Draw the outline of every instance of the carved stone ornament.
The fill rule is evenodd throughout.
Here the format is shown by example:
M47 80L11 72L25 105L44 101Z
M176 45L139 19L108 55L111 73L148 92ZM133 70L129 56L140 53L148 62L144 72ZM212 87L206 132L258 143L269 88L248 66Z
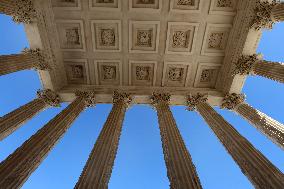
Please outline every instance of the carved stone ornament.
M246 55L242 55L239 59L235 64L235 67L232 74L234 76L238 74L243 75L247 75L251 73L252 73L254 64L257 62L258 58L259 55L255 54L253 55L249 55L251 56Z
M238 105L242 104L245 100L245 96L244 94L240 94L232 93L233 94L228 94L224 97L221 107L223 109L227 109L231 110L235 109Z
M174 48L187 48L188 44L188 39L187 41L188 36L186 31L175 31L173 35L173 39L172 46Z
M49 106L58 107L60 106L60 99L58 95L59 94L57 94L53 91L49 89L45 89L47 90L38 90L37 93L38 98L42 99L45 103L49 105Z
M85 101L86 107L94 107L96 103L95 100L95 92L91 91L90 92L84 91L76 91L75 94L77 97L83 97Z
M137 46L147 47L151 47L152 46L152 42L153 30L138 30L137 33Z
M217 7L232 7L233 5L233 4L232 0L218 0L217 3Z
M224 36L224 33L211 33L209 38L208 45L209 48L220 49L222 48L222 44Z
M195 0L178 0L177 3L177 5L190 6L194 6L195 2Z
M263 28L272 29L273 25L274 24L276 20L274 19L272 15L272 11L273 7L277 4L276 1L277 0L273 0L272 3L265 1L261 2L258 0L254 11L255 13L251 23L251 27L257 30L259 30Z
M200 81L201 82L209 82L213 79L214 71L213 69L206 69L202 70Z
M136 69L136 80L142 80L146 81L144 80L149 81L150 79L150 73L151 67L147 66L137 66Z
M156 93L154 92L151 97L151 102L153 106L154 104L154 106L161 102L163 102L169 104L170 102L171 95L168 93Z
M154 4L155 2L155 0L138 0L137 3L138 4Z
M31 49L25 48L23 51L24 54L28 54L32 56L33 58L37 59L37 61L34 66L35 69L38 70L50 70L51 68L47 62L47 60L46 56L43 51L37 48L38 49Z
M168 76L169 80L174 81L181 81L183 78L184 72L184 68L170 68L169 71Z
M111 66L103 65L102 67L103 75L103 79L106 80L115 80L116 78L117 73L116 68L116 66Z
M80 39L79 28L77 27L73 27L75 28L67 28L65 29L65 33L67 44L68 45L78 45L82 44L80 43Z
M191 95L193 94L188 95L187 104L188 107L187 110L192 111L193 111L197 108L196 107L198 104L207 102L208 98L206 94L202 94L198 93L195 95Z
M100 43L101 41L101 46L115 46L115 29L111 28L109 29L101 29L101 38Z
M14 0L14 6L16 6L12 8L14 8L12 18L14 22L19 23L24 23L29 24L33 21L32 20L36 18L37 14L36 15L36 11L34 8L32 0Z
M132 98L130 94L129 93L125 93L116 91L114 91L113 96L113 102L114 104L118 102L122 102L121 101L127 106L129 106L132 101Z

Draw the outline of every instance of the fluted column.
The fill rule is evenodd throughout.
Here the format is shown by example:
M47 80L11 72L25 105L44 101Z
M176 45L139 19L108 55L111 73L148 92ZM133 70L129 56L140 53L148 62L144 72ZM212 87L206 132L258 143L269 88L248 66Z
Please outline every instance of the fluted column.
M118 147L124 118L126 110L128 106L131 101L130 95L125 93L119 93L115 92L113 98L113 107L108 117L98 138L93 148L88 160L80 177L75 187L77 189L107 189L112 170Z
M17 23L23 22L24 23L28 24L32 22L36 17L36 12L33 5L33 1L31 0L1 0L0 3L0 14L5 14L13 17L13 20Z
M266 1L258 0L254 11L254 16L251 23L251 27L257 30L259 30L263 28L272 29L274 23L277 22L284 21L284 3L282 2L275 2L277 1L270 2Z
M235 63L235 68L233 72L234 76L236 74L244 75L251 74L255 74L273 80L284 83L284 63L266 61L259 58L258 59L258 55L254 54L255 55L244 55L239 58L238 62Z
M170 183L170 189L201 189L202 187L194 165L180 133L177 127L176 123L169 106L170 94L153 94L152 98L152 102L155 107L157 111L158 118L160 130L163 149L164 157L167 169L167 173Z
M224 108L234 111L240 115L245 119L251 123L251 125L252 125L276 144L284 150L284 125L275 120L267 115L254 108L245 102L245 95L232 93L225 96L221 107Z
M37 92L37 94L38 98L35 99L30 102L11 112L7 114L0 118L0 141L2 140L11 134L16 130L22 125L41 111L48 106L59 106L60 102L59 97L57 94L52 91L48 89L49 90L41 90Z
M50 69L46 60L44 53L39 49L31 50L33 49L25 49L21 54L3 55L0 56L0 76L3 75L23 70L28 69L32 69L45 70Z
M80 92L75 100L66 108L54 118L50 121L41 129L6 159L0 164L0 184L1 188L10 189L17 189L21 187L28 178L44 159L59 140L65 133L71 125L72 123L87 106L93 105L94 101L94 94L90 92L88 93L84 92Z
M277 21L284 21L284 2L280 2L282 3L278 3L273 7L272 12L272 17Z
M188 102L189 110L193 110L196 108L201 115L232 157L238 165L242 171L248 178L257 189L279 189L283 188L284 184L284 176L282 172L277 168L266 158L256 149L253 147L251 143L242 136L220 115L206 102L206 97L202 95L198 94L193 96L189 95Z

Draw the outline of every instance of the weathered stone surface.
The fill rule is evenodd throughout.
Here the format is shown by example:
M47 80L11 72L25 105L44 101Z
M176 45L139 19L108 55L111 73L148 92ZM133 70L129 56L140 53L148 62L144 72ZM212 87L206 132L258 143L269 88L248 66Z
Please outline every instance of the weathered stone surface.
M153 95L152 100L156 108L158 117L159 124L162 143L165 162L166 162L167 170L168 177L170 181L170 189L201 189L202 187L194 165L192 161L191 157L186 147L178 129L174 118L171 112L169 105L168 106L170 95L168 94L157 94L157 93Z

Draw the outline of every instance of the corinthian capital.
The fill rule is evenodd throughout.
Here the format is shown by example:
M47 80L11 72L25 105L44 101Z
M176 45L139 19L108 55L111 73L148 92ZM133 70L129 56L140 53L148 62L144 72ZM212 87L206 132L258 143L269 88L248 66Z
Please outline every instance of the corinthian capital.
M113 96L113 102L114 104L120 102L122 102L128 107L132 101L132 98L130 94L129 93L125 93L116 91L114 91Z
M272 27L276 20L273 18L272 14L272 10L273 8L276 4L276 0L273 0L271 3L267 1L262 1L258 0L254 11L255 13L254 17L251 24L251 27L257 29L255 30L259 30L262 28L272 29Z
M33 21L32 20L36 18L36 11L34 8L32 0L14 0L14 6L16 6L12 8L14 8L12 17L14 22L19 23L23 22L24 23L29 24Z
M37 48L38 49L31 49L25 48L23 51L24 54L27 54L31 56L35 59L37 60L37 61L34 66L35 69L40 70L50 70L51 68L48 63L47 61L46 54L41 50Z
M58 94L53 91L49 89L45 90L38 90L37 93L38 98L42 99L45 103L49 105L49 106L58 107L60 106L60 99L58 95Z
M170 102L171 95L168 93L156 93L154 92L151 97L151 102L153 106L154 104L154 106L161 102L163 102L169 104Z
M247 75L251 73L252 73L254 64L259 60L259 55L255 54L253 55L242 55L235 64L235 67L232 74L235 75L239 74L242 75Z
M76 91L75 94L77 97L81 97L84 98L85 103L86 107L94 107L96 103L95 100L95 92L91 91L90 92L84 91Z
M238 105L242 104L245 100L245 96L244 94L240 94L232 93L233 94L228 94L224 97L221 107L222 109L226 109L224 108L231 110L235 109Z
M191 95L193 94L188 95L187 102L187 104L188 108L186 108L190 111L194 111L196 108L196 107L198 104L207 102L208 99L206 94L202 94L198 93L195 95Z

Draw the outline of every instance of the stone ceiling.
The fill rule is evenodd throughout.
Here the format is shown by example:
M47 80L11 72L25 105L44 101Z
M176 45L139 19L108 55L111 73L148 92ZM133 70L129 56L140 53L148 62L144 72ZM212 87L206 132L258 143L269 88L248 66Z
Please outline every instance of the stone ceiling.
M216 92L216 82L223 63L228 41L230 37L239 0L104 0L49 0L41 2L41 7L46 7L43 11L45 28L48 37L43 37L43 32L39 31L41 40L48 38L56 60L56 69L51 76L52 84L46 84L46 73L41 73L41 78L45 86L51 85L55 88L60 85L59 89L79 89L83 87L97 88L103 91L112 91L117 88L121 88L144 91L154 90L181 91L199 90L212 92ZM31 44L35 44L34 33L27 31Z

